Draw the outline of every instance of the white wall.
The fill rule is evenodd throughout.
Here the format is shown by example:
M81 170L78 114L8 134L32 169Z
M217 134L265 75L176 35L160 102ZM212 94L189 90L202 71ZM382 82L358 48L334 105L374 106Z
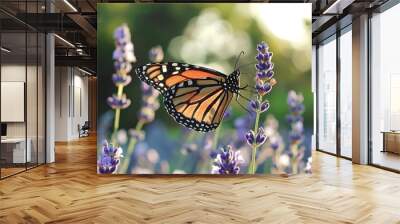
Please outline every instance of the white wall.
M78 69L70 67L56 67L56 76L55 107L55 141L67 141L79 138L78 128L78 124L83 125L85 121L88 121L88 78L81 72Z

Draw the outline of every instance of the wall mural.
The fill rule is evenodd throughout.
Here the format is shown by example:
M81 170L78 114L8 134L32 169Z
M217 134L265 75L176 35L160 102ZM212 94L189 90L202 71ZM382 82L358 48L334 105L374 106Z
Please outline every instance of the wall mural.
M124 4L98 4L98 77L99 103L97 173L102 174L214 174L218 175L257 174L295 174L311 171L311 136L313 132L313 100L311 88L311 4L224 3L204 4Z

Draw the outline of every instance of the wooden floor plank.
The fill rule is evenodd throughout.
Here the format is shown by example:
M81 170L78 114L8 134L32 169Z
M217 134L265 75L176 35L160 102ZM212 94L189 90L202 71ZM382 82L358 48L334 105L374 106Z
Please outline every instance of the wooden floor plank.
M180 177L100 176L96 174L96 137L88 137L75 142L56 144L56 163L40 167L0 181L0 223L211 223L400 223L400 175L368 166L354 165L351 162L318 152L313 153L313 175L300 175L291 177L269 176L245 176L229 178L214 178L198 176Z

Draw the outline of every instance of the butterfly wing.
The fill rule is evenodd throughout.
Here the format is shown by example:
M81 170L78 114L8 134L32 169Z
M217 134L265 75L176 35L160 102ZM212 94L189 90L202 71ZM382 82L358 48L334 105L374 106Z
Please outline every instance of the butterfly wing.
M223 117L224 113L232 99L233 93L227 89L223 85L226 81L226 76L220 72L202 67L179 63L155 63L142 66L135 70L141 80L154 87L162 93L164 100L164 104L168 113L179 123L194 130L207 132L218 127Z

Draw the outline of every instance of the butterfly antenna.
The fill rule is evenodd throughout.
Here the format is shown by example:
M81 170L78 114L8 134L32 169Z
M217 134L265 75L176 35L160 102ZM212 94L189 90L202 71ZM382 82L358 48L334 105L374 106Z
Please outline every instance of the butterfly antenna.
M235 72L240 66L239 67L237 66L240 58L242 54L243 55L246 53L243 51L241 51L238 56L235 63Z

